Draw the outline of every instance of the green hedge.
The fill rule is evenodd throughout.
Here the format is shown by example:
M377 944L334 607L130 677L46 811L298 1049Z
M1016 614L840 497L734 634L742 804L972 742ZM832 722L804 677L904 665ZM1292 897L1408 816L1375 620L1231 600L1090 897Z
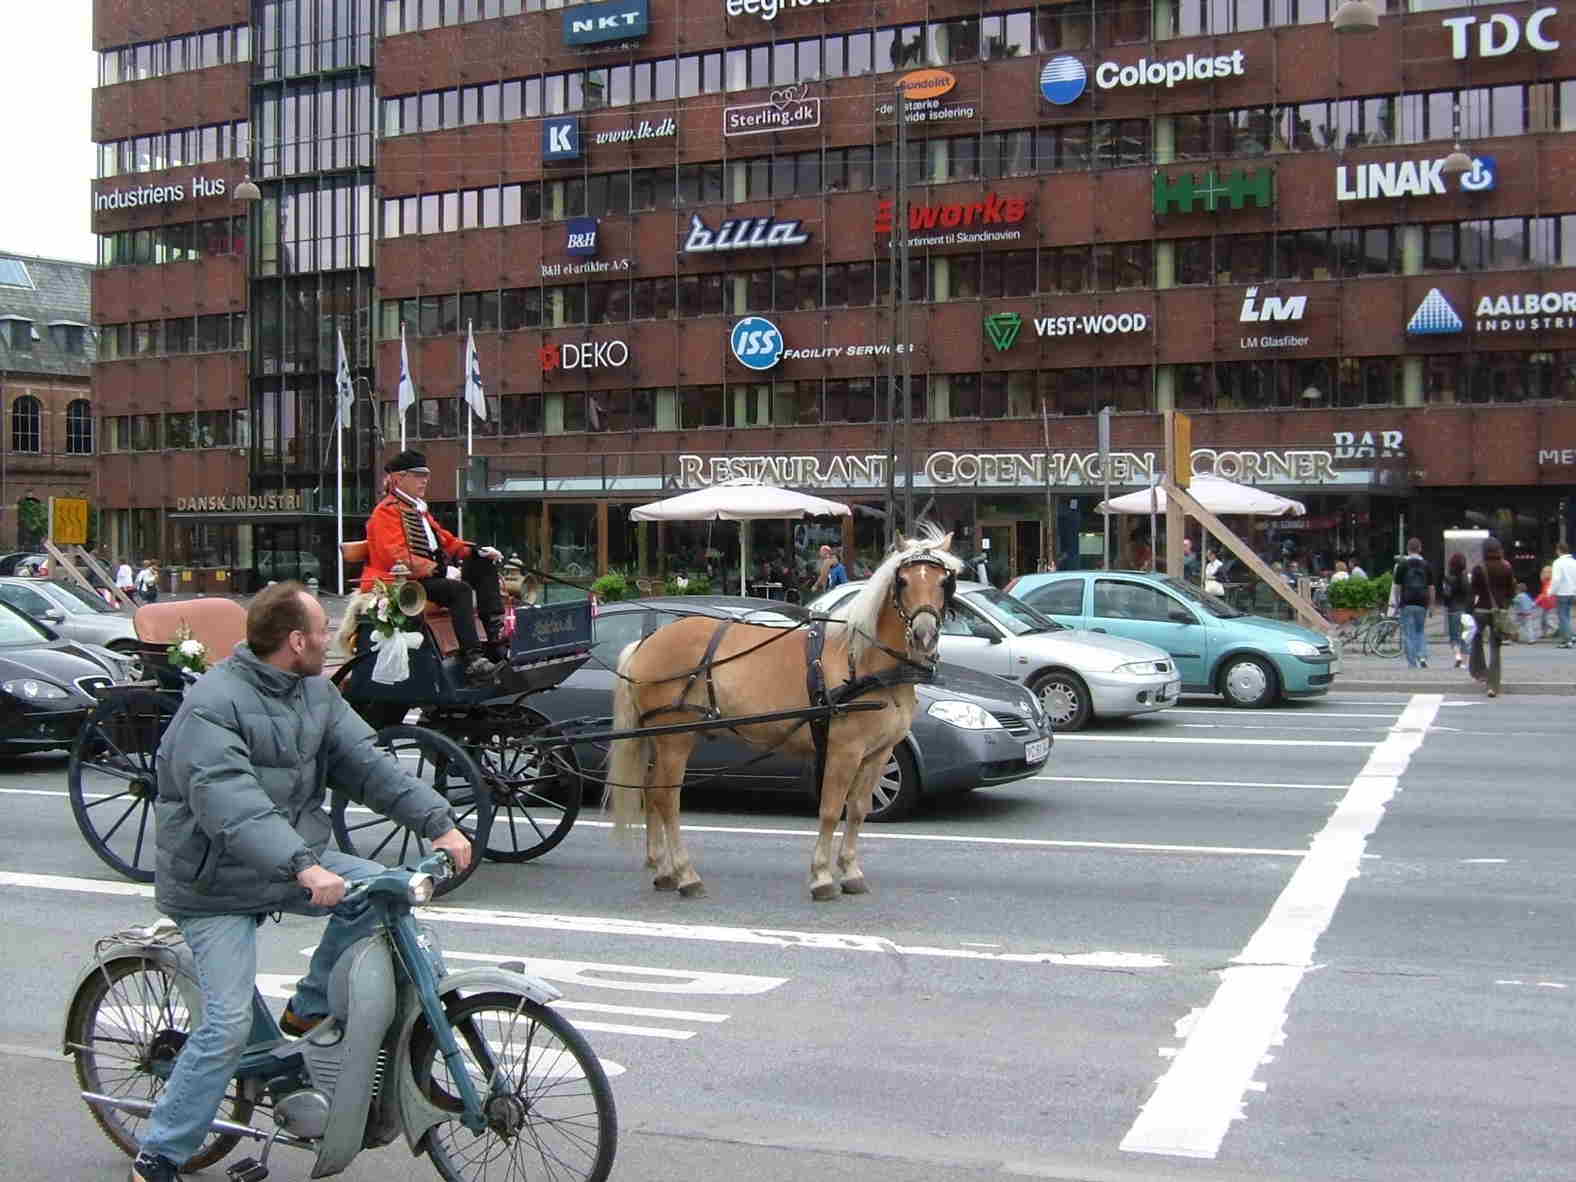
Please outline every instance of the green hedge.
M1328 592L1331 609L1370 610L1387 606L1392 580L1391 574L1387 572L1379 576L1368 578L1353 577L1330 583Z

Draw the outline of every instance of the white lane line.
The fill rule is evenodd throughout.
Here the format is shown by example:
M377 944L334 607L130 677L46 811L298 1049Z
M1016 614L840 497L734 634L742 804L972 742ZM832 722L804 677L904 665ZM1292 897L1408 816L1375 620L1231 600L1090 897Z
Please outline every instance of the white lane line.
M1307 849L1198 846L1156 843L1132 843L931 834L873 832L867 828L860 832L860 841L928 842L1030 848L1065 848L1148 852L1303 857ZM686 831L712 833L783 837L803 839L816 837L816 831L734 826L708 826L686 825ZM611 829L611 822L577 820L577 824Z
M648 922L606 917L573 916L449 907L442 905L418 909L418 914L426 921L555 931L842 951L870 952L951 959L982 960L1010 964L1045 964L1072 967L1129 969L1166 967L1169 962L1159 954L1101 951L1078 953L1045 952L989 953L972 949L898 945L886 937L850 933L816 932ZM0 885L152 898L153 887L137 884L0 871Z
M1308 728L1297 728L1287 724L1272 724L1262 725L1243 723L1193 723L1177 722L1176 727L1183 729L1218 729L1232 731L1278 731L1285 732ZM1319 733L1334 733L1390 730L1390 726L1346 726L1318 728Z
M1027 778L1036 781L1078 783L1106 783L1130 785L1191 786L1224 787L1272 789L1303 789L1345 791L1349 785L1298 783L1250 782L1207 780L1158 779L1143 779L1119 777L1054 776L1036 775Z
M1320 720L1330 718L1353 718L1395 720L1399 715L1399 709L1390 713L1376 713L1338 712L1319 710L1253 710L1250 716L1254 718L1277 717L1293 717L1305 720ZM1164 718L1179 714L1201 714L1221 717L1240 716L1242 711L1235 711L1230 707L1172 707L1164 712Z
M1222 976L1220 986L1207 1006L1190 1014L1178 1024L1186 1039L1119 1147L1126 1152L1214 1159L1231 1122L1242 1117L1245 1093L1255 1088L1254 1078L1270 1047L1285 1043L1284 1025L1293 993L1313 964L1316 943L1329 924L1349 882L1358 875L1366 843L1379 824L1442 701L1442 695L1413 695L1394 732L1377 746L1320 833L1265 920Z
M1377 741L1307 740L1293 739L1250 739L1168 736L1131 736L1057 733L1055 743L1157 743L1247 746L1372 748Z

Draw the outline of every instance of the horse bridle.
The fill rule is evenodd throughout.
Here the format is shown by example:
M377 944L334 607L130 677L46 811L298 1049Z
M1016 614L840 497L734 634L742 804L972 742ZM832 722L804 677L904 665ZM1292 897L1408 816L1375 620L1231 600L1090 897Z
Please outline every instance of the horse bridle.
M906 652L898 653L874 638L869 638L873 644L894 658L909 664L931 667L915 661L907 653L912 650L915 621L922 615L929 614L934 618L938 636L941 630L945 613L951 609L956 589L956 575L941 557L926 549L904 559L897 567L893 578L891 595L893 608L904 625ZM911 611L905 605L902 594L908 583L902 572L907 567L920 564L933 565L943 572L943 606L939 609L929 604L924 604Z

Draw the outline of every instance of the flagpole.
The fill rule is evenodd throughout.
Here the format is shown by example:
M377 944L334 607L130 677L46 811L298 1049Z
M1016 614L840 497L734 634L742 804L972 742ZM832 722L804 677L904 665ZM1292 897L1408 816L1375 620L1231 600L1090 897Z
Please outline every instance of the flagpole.
M343 459L344 425L336 420L337 454L336 493L336 505L338 593L342 598L345 594L344 545L345 539L343 505L344 478Z
M345 540L343 504L344 486L343 446L345 429L349 424L352 411L347 405L347 399L353 403L354 385L350 373L342 330L336 333L337 353L334 426L336 446L336 538L337 592L343 598L345 590L343 545Z

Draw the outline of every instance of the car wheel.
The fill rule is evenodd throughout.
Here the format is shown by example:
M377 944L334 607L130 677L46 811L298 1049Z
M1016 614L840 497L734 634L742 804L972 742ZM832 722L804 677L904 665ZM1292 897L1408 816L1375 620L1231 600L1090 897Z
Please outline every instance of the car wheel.
M1092 701L1087 685L1076 674L1063 670L1052 670L1035 678L1028 687L1038 698L1055 732L1076 731L1086 726L1092 717Z
M876 781L872 794L870 810L866 819L872 822L888 822L902 819L912 812L920 797L920 785L917 770L912 756L904 744L899 743L894 749Z
M1220 690L1230 705L1242 708L1262 708L1271 704L1278 698L1278 683L1273 669L1261 658L1254 656L1241 656L1228 661L1220 675Z

